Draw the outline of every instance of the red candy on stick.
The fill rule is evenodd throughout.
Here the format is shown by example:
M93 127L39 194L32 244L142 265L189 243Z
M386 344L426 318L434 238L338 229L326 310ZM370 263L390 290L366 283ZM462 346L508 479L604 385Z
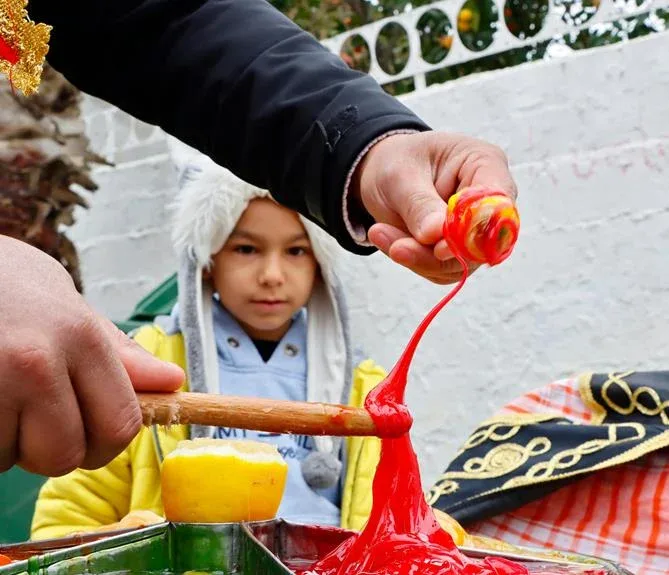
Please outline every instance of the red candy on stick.
M373 504L369 520L362 532L350 538L304 573L320 575L471 575L528 575L525 567L501 558L471 559L460 552L447 532L443 530L423 494L417 458L408 433L398 438L382 438L381 455L373 483ZM380 430L407 415L404 399L409 367L419 341L432 320L463 286L468 274L467 260L492 265L498 264L509 256L518 237L519 217L512 200L500 192L469 189L454 195L449 201L444 236L453 254L463 266L463 274L459 282L424 318L388 377L368 394L365 405Z

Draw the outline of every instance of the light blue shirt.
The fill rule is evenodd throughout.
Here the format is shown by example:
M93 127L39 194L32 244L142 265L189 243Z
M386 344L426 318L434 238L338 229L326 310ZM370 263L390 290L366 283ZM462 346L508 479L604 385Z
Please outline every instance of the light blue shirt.
M268 361L264 362L254 343L237 322L215 298L214 303L214 330L218 353L220 393L239 396L256 397L298 401L306 401L307 395L306 376L307 368L306 345L306 314L303 310L297 314L291 326ZM304 480L301 469L301 461L316 448L312 437L257 432L228 428L217 428L215 437L230 439L243 438L274 444L289 466L285 492L277 515L291 522L339 526L341 493L340 482L331 488L320 490L312 489Z

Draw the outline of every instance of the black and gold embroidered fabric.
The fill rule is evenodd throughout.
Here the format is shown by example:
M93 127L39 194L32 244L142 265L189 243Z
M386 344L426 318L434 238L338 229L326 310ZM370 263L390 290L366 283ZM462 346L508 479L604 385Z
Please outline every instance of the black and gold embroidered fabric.
M431 505L449 514L464 524L485 519L517 508L597 471L630 462L669 445L669 371L645 372L628 371L605 374L586 374L579 379L579 391L584 402L593 415L591 424L582 424L556 414L524 414L500 416L483 422L467 440L454 459L429 492L428 499Z

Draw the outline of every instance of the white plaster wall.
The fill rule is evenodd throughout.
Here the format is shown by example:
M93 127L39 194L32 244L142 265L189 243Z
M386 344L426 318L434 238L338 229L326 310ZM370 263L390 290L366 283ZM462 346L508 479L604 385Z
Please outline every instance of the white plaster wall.
M413 434L426 485L431 483L473 426L514 395L562 376L585 370L669 367L669 270L665 253L669 243L669 33L576 55L566 60L529 64L521 67L475 76L408 95L404 101L435 128L465 132L496 142L507 150L519 186L522 233L514 255L502 267L479 271L450 308L438 318L417 354L407 397L416 420ZM119 167L96 174L101 185L90 212L81 214L72 235L81 248L88 297L94 306L116 318L125 316L139 297L170 272L174 265L169 249L164 205L174 192L173 176L160 134L141 124L135 133L124 116L91 99L86 106L93 141L119 161ZM345 270L356 337L374 359L390 368L424 313L445 292L378 256L348 259Z
M77 222L67 233L76 243L80 256L86 297L95 308L115 319L125 319L139 300L176 269L176 261L169 246L169 218L168 207L176 192L176 175L168 155L165 134L160 130L137 121L119 110L97 99L86 97L83 104L83 111L92 148L115 165L96 169L93 176L100 188L88 198L92 208L77 211Z

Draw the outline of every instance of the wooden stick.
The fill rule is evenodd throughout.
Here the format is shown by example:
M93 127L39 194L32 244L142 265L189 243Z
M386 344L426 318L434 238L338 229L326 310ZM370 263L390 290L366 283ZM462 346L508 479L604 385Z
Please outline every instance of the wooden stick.
M144 425L159 424L163 425L190 424L208 425L277 433L335 436L399 436L408 431L412 423L410 417L391 421L380 430L365 409L333 404L254 398L185 392L170 393L137 393L143 416Z

